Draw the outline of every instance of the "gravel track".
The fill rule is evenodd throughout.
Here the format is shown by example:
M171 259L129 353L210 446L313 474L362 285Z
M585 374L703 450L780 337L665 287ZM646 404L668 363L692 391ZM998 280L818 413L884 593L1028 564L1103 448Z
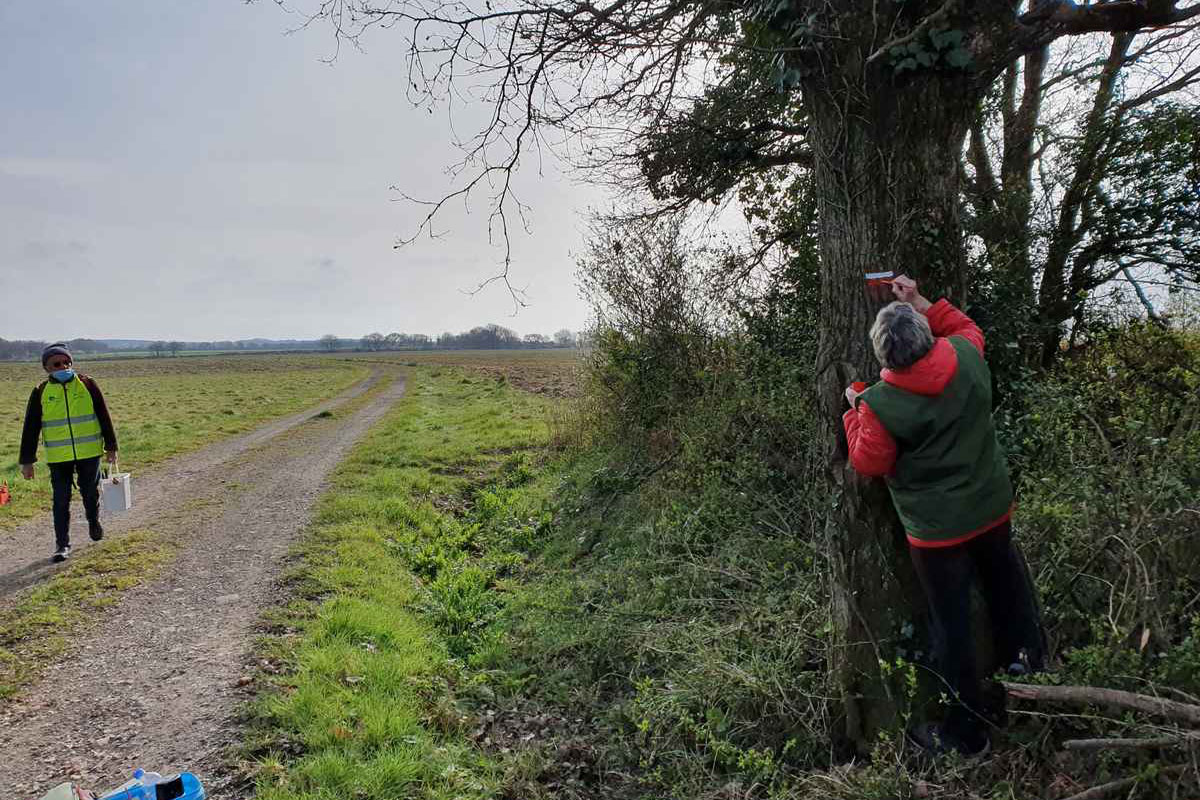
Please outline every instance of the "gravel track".
M379 381L383 373L377 369L369 377L323 403L292 415L275 420L249 433L223 440L166 461L145 475L138 473L136 464L123 465L133 468L134 508L119 517L103 514L106 535L111 536L130 530L147 527L175 503L174 498L193 495L198 480L212 473L215 468L299 425L321 411L330 411L363 394ZM54 548L54 533L51 518L47 515L0 533L0 605L25 588L39 582L64 567L49 560ZM71 548L76 555L91 544L78 492L74 490L72 502ZM36 480L47 481L46 465L38 463Z
M0 786L7 796L33 798L63 779L106 789L121 782L135 765L162 772L190 769L202 777L211 798L218 800L242 796L220 771L229 748L240 737L235 716L243 691L238 685L251 653L256 624L262 611L277 599L275 584L285 554L311 519L311 508L331 470L404 393L404 379L397 379L355 411L324 418L313 415L360 394L383 377L379 373L323 405L171 462L154 474L135 478L135 511L105 526L110 535L146 528L166 533L181 544L177 555L161 577L128 592L95 628L81 635L65 660L48 667L39 682L0 711ZM0 544L0 597L8 596L52 571L30 562L28 543L34 537L45 551L48 519L39 525L25 525Z

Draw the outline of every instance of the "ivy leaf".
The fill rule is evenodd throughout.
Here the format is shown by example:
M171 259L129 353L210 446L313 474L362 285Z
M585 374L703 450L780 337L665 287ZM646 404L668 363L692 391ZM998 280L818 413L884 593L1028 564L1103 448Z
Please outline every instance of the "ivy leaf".
M930 31L930 40L936 49L941 50L956 48L961 46L965 38L965 32L959 29L951 29L940 31Z
M894 71L898 74L908 69L915 70L917 67L917 61L912 57L901 60L896 66Z
M915 57L917 61L921 66L926 67L932 66L935 60L935 56L931 53L927 52L920 52Z
M945 56L945 60L948 65L955 68L964 68L971 64L972 60L972 56L969 50L960 47L950 51Z

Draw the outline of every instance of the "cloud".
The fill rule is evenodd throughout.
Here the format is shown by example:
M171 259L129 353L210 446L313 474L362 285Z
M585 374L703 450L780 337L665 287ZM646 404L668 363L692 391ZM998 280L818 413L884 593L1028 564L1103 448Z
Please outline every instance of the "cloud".
M435 226L447 236L394 250L395 239L413 234L426 209L396 200L392 185L415 197L438 197L455 187L445 168L459 159L446 119L411 109L395 88L406 67L401 44L382 32L370 54L349 53L329 67L327 30L280 35L292 22L273 5L162 3L150 16L127 3L42 0L32 4L0 4L0 96L5 97L4 135L0 145L0 278L9 301L0 315L0 336L21 338L54 336L64 325L87 336L184 339L315 336L330 330L353 336L373 330L459 331L493 318L526 332L580 327L588 312L575 291L571 252L581 249L576 208L604 205L593 192L570 184L550 166L519 175L520 196L532 206L532 236L513 226L513 282L531 287L534 303L513 320L509 295L499 283L471 298L462 294L497 272L505 254L488 239L485 197L473 198L473 215L454 203ZM72 304L24 288L49 277L72 285ZM470 125L479 107L458 120Z
M66 184L87 182L107 177L111 172L111 168L104 163L92 160L27 157L0 157L0 176L9 178L42 180Z
M27 241L19 248L19 254L30 261L41 262L49 262L67 258L79 258L88 254L91 249L89 244L73 239L66 241L56 241L34 240Z

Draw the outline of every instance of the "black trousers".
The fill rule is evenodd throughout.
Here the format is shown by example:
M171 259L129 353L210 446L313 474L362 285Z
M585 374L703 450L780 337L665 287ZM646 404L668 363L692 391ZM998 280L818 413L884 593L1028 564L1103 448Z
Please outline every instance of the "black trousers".
M986 725L981 717L983 688L975 660L975 642L971 616L971 589L977 583L988 608L997 663L1004 666L1020 661L1023 650L1029 667L1037 672L1045 667L1045 641L1035 592L1026 565L1012 538L1011 523L1007 521L962 544L943 548L910 548L913 563L928 600L933 625L934 651L938 667L952 701L944 723L947 733L975 747L986 737Z
M87 520L92 523L99 520L99 489L101 456L74 461L48 464L53 492L53 515L57 549L69 546L70 506L73 479L78 476L77 483L83 503Z

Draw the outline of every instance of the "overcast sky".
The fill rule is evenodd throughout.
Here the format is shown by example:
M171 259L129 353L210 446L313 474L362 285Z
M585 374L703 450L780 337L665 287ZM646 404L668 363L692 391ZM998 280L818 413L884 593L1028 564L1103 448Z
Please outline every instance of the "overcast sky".
M500 285L471 298L463 293L494 272L502 254L487 242L485 199L477 198L470 215L457 212L442 223L445 238L394 250L395 239L411 232L420 212L389 190L393 185L413 195L436 198L452 185L443 170L454 161L447 116L411 108L404 99L405 76L398 35L380 31L367 40L365 54L344 48L334 65L322 63L333 51L332 35L324 25L287 35L298 22L271 2L117 0L0 2L0 336L7 338L133 338L202 340L255 337L312 338L327 333L356 337L371 331L437 334L495 321L524 333L580 328L588 316L575 288L573 259L582 244L583 213L601 201L597 191L572 184L550 165L528 164L521 195L532 207L531 234L514 236L514 279L529 288L529 306L514 317L512 301Z

